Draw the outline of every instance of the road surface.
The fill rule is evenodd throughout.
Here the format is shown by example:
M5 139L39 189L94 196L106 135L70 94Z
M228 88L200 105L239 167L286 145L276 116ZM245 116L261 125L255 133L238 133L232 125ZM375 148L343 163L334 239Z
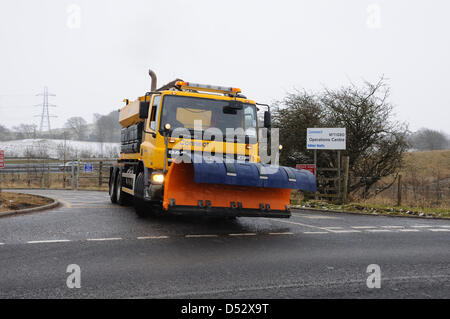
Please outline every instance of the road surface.
M450 298L450 221L440 220L315 212L294 210L291 219L271 219L239 218L235 220L166 217L141 219L136 216L132 207L122 207L111 204L106 192L34 190L28 193L48 195L59 199L63 205L55 209L31 214L0 218L0 298L251 298ZM66 281L70 273L66 272L69 264L77 264L81 270L81 288L68 288ZM370 264L380 265L381 288L369 288L366 282L369 275L366 271Z

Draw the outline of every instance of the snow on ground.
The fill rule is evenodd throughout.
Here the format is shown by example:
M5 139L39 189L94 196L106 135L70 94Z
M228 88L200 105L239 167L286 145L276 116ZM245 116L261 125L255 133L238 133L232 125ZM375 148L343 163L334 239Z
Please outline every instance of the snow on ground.
M94 157L117 157L120 149L120 143L106 143L83 141L48 139L24 139L22 140L0 141L0 150L5 150L5 157L25 157L30 156L35 157L39 157L64 158L64 152L67 159L73 158Z

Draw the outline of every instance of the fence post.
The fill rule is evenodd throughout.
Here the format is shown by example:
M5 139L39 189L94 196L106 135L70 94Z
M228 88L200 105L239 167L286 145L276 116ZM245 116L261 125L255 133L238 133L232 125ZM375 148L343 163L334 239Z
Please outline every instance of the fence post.
M103 187L102 186L102 165L103 167L102 163L103 164L101 160L99 163L99 168L98 183L99 188Z
M47 163L47 169L48 179L48 183L47 188L49 189L51 186L51 181L50 168L50 164L48 160Z
M80 162L78 158L77 163L77 168L76 172L77 176L76 181L76 187L77 191L79 189L79 185L80 171Z
M27 185L30 186L31 184L30 168L30 160L28 156L27 161L27 167L26 165L27 171Z
M74 189L74 184L75 172L75 168L73 164L73 163L72 161L71 170L71 187L73 191Z
M397 199L397 206L401 206L402 198L402 176L400 173L398 176L398 182Z
M343 203L346 203L347 201L348 189L349 169L349 158L348 156L344 156L343 159L344 172L343 189L343 193L342 199Z
M63 177L62 186L64 190L66 187L66 178L65 169L66 171L65 164L65 160L63 160Z

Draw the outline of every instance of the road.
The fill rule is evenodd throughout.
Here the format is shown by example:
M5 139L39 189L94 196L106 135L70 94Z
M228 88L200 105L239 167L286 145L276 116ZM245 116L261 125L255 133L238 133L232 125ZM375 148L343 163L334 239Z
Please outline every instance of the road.
M112 206L106 193L89 191L60 191L34 190L29 193L48 195L59 199L64 205L52 210L0 219L0 298L251 298L450 298L450 221L426 219L315 212L295 210L291 219L239 218L235 220L167 217L139 219L131 207ZM68 289L65 281L69 275L66 271L68 264L78 264L81 270L81 288ZM366 268L371 264L378 264L381 270L381 288L368 288Z

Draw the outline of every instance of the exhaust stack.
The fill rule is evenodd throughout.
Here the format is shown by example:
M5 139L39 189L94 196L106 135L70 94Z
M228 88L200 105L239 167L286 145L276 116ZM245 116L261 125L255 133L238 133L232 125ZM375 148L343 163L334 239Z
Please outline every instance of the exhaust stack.
M157 82L157 78L156 73L152 70L150 68L148 72L152 80L151 85L151 90L152 92L156 91Z

